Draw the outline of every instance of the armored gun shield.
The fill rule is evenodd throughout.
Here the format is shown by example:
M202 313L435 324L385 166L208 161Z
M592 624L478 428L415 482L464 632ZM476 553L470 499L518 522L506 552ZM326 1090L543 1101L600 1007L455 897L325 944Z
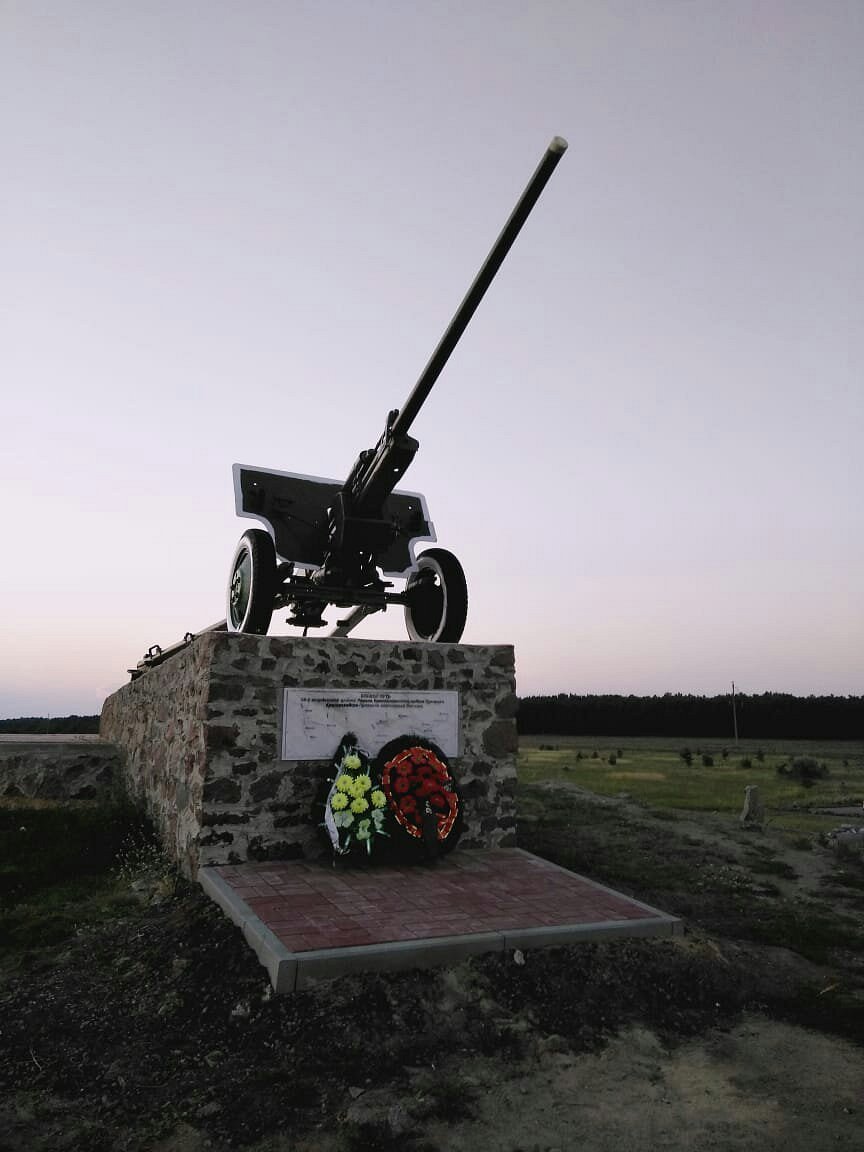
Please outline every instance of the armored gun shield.
M257 519L267 525L273 539L277 556L300 568L315 569L321 567L333 546L331 534L332 519L331 510L343 486L339 481L285 472L272 471L237 464L233 467L236 514ZM396 490L384 499L380 516L374 518L352 518L347 521L339 544L342 549L363 551L371 555L372 563L387 576L406 576L417 569L413 545L419 542L437 540L422 494Z
M242 536L233 560L229 584L226 620L229 631L266 634L274 609L288 607L293 612L288 621L304 629L323 626L322 610L327 604L353 608L347 619L339 621L332 635L347 635L365 616L397 603L404 607L408 635L414 640L459 642L467 616L467 583L457 558L443 549L429 549L415 556L415 544L437 539L422 494L395 490L385 497L376 517L333 516L344 486L333 480L283 472L275 472L238 464L234 466L235 506L238 515L260 520L268 531L252 529ZM378 575L407 578L403 592L390 592L391 585ZM333 559L349 557L348 565Z

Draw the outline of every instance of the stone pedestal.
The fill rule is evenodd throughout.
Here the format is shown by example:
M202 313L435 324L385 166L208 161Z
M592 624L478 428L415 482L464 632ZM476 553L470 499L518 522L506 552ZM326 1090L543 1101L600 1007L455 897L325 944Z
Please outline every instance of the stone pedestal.
M514 657L512 646L453 645L318 638L258 637L214 632L201 635L180 653L114 693L103 706L100 734L122 750L124 778L131 795L144 801L169 850L190 877L203 865L299 858L318 859L327 853L312 806L330 767L327 761L281 761L282 688L454 690L460 693L461 751L451 764L463 797L465 823L460 845L471 849L515 846L516 749Z

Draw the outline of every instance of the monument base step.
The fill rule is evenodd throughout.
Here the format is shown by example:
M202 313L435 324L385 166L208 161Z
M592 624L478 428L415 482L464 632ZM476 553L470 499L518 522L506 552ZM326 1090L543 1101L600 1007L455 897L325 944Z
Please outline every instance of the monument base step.
M519 849L457 850L428 866L335 868L303 860L204 867L197 876L204 889L238 926L268 972L275 992L290 992L352 972L378 971L456 963L469 955L576 943L615 937L668 936L683 933L681 920Z

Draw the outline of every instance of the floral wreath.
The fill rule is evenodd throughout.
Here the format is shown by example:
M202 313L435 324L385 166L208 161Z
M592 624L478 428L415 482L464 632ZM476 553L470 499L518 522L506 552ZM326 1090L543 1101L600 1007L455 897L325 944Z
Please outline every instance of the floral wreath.
M365 847L366 854L371 854L377 838L388 836L387 826L389 819L386 794L374 784L369 755L357 745L357 737L352 733L347 733L342 740L332 763L334 772L324 805L324 824L336 856L343 856L355 849Z
M415 736L404 736L390 742L379 752L375 766L380 777L380 789L385 795L389 810L402 836L394 836L393 847L401 858L434 857L454 847L461 833L462 805L452 773L442 750L427 739Z

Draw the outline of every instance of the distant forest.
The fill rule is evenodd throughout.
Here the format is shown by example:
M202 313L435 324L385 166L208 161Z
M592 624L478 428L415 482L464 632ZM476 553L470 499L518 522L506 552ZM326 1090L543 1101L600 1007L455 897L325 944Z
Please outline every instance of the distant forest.
M734 733L731 695L709 697L683 694L643 697L638 696L561 694L554 696L533 696L521 699L517 722L520 733L538 735L708 737L730 740ZM735 701L739 737L749 739L864 740L864 696L799 696L777 693L755 695L736 694ZM0 720L0 733L50 734L99 733L99 716L71 716L61 717L29 717Z
M70 715L65 717L26 717L6 719L0 719L0 733L29 734L94 734L99 732L99 715L89 716Z
M710 697L681 694L645 697L636 696L559 694L555 696L534 696L521 699L518 720L519 733L594 736L650 736L731 738L733 734L732 695ZM779 693L745 695L736 693L735 706L739 737L750 739L776 739L855 740L864 739L864 696L814 696L800 697Z

